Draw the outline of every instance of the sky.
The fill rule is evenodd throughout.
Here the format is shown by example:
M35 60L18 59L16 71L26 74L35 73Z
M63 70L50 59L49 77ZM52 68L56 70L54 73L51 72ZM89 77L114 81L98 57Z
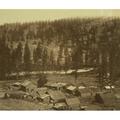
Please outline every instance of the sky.
M35 10L29 9L21 9L23 10L17 9L0 9L0 24L10 23L21 22L21 23L26 22L42 21L49 20L53 20L65 18L83 17L107 17L118 16L116 17L120 16L120 10L104 10L100 9L94 10L96 9L92 10L86 9L79 10L81 9L73 9L75 10L71 9L33 9Z

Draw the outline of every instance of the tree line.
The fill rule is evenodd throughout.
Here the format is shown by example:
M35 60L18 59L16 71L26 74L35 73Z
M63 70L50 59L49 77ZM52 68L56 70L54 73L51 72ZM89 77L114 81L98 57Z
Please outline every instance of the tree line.
M85 67L92 67L97 68L97 72L99 75L99 80L102 84L104 79L110 78L107 82L111 81L114 82L118 79L120 72L119 70L120 66L120 18L83 18L85 19L79 18L73 19L64 19L52 21L37 22L29 23L23 23L5 24L0 26L0 56L0 79L4 79L6 74L13 72L39 70L62 70L75 69L77 72L77 69ZM54 51L47 48L52 42L59 48L56 55ZM36 47L33 51L33 56L31 60L31 51L30 44L35 44ZM17 47L14 49L14 43L17 43Z

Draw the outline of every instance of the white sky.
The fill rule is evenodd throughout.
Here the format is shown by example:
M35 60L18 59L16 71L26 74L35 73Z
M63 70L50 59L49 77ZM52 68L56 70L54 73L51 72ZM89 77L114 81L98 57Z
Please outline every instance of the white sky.
M116 16L120 16L120 10L104 10L100 9L96 10L91 10L87 9L85 10L75 9L77 10L68 9L64 10L66 9L38 9L34 10L30 9L23 10L17 9L5 9L7 10L3 9L0 9L0 24L8 23L23 22L28 22L44 20L52 20L64 18L83 17L100 17L104 16L105 17Z

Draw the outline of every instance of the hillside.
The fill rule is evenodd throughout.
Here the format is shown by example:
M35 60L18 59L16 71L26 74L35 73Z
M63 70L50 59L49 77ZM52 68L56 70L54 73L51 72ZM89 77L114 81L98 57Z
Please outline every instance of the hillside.
M22 57L22 61L17 60L16 64L11 66L16 66L15 70L12 71L16 71L17 67L21 65L20 70L26 69L25 68L25 58L24 60L25 54L25 44L29 52L30 50L30 61L32 65L28 65L32 67L28 70L60 70L77 69L87 67L98 67L102 64L101 69L105 74L110 73L111 69L115 69L115 73L119 74L119 70L117 68L119 65L119 61L120 35L120 19L118 18L76 18L72 19L64 19L52 21L43 21L27 23L22 23L5 24L0 26L0 39L1 41L5 41L7 45L10 52L10 56L16 51L19 44L21 44L21 48L22 54L21 59ZM14 57L14 54L12 59L16 58L16 54ZM3 51L2 49L1 47L1 51ZM17 62L21 62L18 64Z

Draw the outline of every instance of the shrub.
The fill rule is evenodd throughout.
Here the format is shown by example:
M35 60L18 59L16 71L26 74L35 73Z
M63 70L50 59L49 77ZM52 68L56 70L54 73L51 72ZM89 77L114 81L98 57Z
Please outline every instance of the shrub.
M45 74L40 74L39 79L37 83L37 86L40 87L44 86L47 82L48 80Z

